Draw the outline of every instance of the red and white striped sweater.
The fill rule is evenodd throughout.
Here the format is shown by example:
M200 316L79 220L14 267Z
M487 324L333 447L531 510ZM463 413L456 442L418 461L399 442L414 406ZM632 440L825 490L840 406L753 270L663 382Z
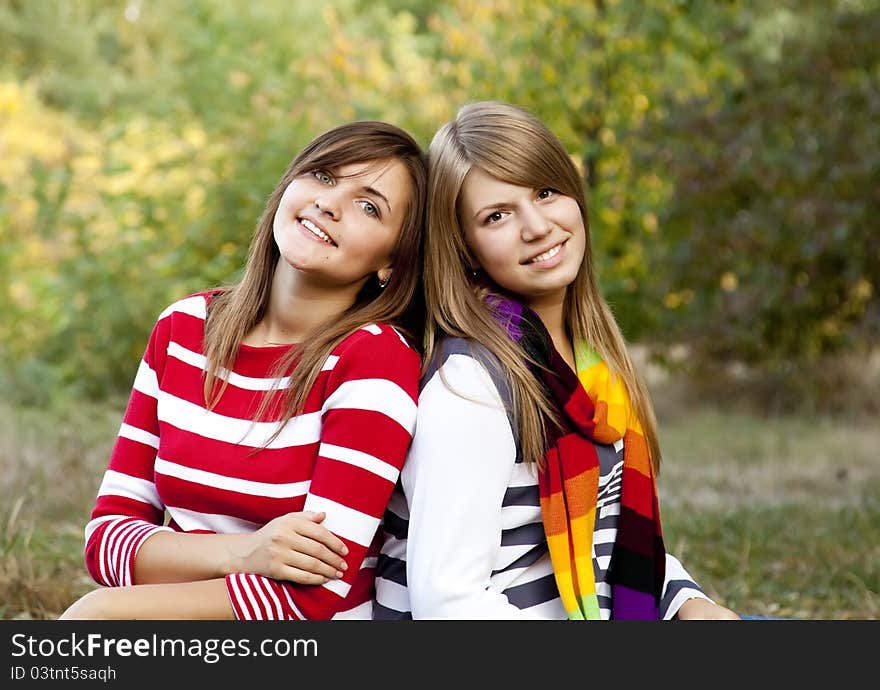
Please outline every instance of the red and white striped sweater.
M268 373L287 346L259 348L242 345L222 397L212 411L206 409L203 394L204 355L203 346L204 322L211 292L186 297L165 309L156 323L138 371L125 415L85 533L85 560L90 573L97 583L113 587L133 584L133 563L140 544L159 529L206 533L250 533L281 514L305 510L326 511L325 525L349 547L344 578L306 587L243 572L226 576L227 589L238 619L299 619L370 618L376 558L382 541L377 529L408 451L415 425L420 360L418 355L390 325L367 325L348 336L329 356L299 416L294 417L265 449L253 454L278 428L274 420L251 422L264 393L274 385Z

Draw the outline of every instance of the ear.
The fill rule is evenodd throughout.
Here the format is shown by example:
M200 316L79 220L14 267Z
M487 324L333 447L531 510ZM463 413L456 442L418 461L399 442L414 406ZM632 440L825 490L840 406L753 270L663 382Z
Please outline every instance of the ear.
M393 270L390 266L385 268L378 270L377 273L377 278L381 287L383 287L387 284L391 277Z

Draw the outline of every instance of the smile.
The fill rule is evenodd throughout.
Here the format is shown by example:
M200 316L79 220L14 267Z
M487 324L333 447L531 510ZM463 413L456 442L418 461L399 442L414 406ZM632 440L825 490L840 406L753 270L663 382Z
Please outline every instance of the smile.
M524 263L531 264L540 263L548 261L559 254L565 243L565 241L563 241L544 252L533 257Z
M304 218L296 218L299 224L317 238L328 245L337 246L329 235L328 235L318 226L308 219Z

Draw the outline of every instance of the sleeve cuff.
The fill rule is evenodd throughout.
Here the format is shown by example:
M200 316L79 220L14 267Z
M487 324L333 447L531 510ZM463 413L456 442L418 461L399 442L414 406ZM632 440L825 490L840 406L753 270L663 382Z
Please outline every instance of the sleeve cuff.
M162 531L172 531L170 527L160 526L137 519L126 519L110 525L103 535L100 550L100 568L102 583L107 586L129 586L134 584L133 573L136 554L145 540L156 533Z
M712 603L716 603L701 590L690 587L683 587L677 591L673 597L669 600L664 612L661 604L662 620L670 620L674 618L680 608L688 599L697 598L704 599Z
M283 585L272 579L250 573L235 573L226 576L225 580L228 594L236 619L241 620L297 620L303 618Z

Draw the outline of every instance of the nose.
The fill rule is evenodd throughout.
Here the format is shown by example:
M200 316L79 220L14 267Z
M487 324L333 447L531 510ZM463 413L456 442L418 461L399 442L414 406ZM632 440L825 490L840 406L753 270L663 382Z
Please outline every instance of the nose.
M528 242L545 237L551 231L552 226L548 218L533 204L527 204L521 212L521 217L522 223L521 232L523 240Z
M338 220L340 207L339 202L332 190L326 190L316 197L315 201L315 205L322 215L326 215L334 220Z

